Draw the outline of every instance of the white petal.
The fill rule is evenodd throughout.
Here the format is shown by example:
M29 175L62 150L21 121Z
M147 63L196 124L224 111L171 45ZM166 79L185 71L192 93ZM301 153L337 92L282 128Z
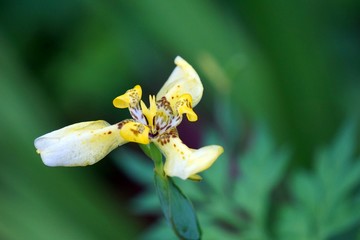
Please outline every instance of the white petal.
M186 62L185 60L178 56L175 59L175 64L177 65L173 71L168 79L158 93L155 99L160 100L164 95L169 102L176 101L177 98L186 93L191 95L192 99L192 107L194 107L200 102L203 92L203 86L200 79L198 75L191 65Z
M164 169L166 175L173 177L178 177L185 180L191 176L196 174L209 168L215 161L223 151L223 147L215 145L207 146L198 149L193 149L189 148L183 143L179 137L171 137L167 139L167 141L160 142L155 142L166 158Z
M84 166L94 164L106 156L111 150L127 142L120 136L117 125L111 125L104 121L100 120L101 121L96 121L77 123L49 133L37 138L34 143L38 153L40 154L45 165L52 166Z

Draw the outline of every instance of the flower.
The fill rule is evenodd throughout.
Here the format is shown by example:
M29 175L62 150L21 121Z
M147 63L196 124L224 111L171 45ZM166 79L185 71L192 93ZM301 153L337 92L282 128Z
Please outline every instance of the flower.
M113 125L102 120L96 121L77 123L49 133L35 139L35 146L44 163L49 166L84 166L96 163L117 147L129 142L134 142L142 144L148 144L152 142L157 146L166 158L164 169L165 174L171 177L178 177L182 179L199 179L198 173L209 168L223 151L221 146L214 145L203 147L199 149L191 149L180 140L176 127L181 123L184 113L189 121L197 121L198 117L192 109L200 102L203 92L203 87L197 72L184 60L178 56L175 60L176 67L156 96L149 96L149 107L141 100L142 94L141 86L137 85L120 96L116 97L113 101L114 106L118 108L128 108L133 119L127 119Z

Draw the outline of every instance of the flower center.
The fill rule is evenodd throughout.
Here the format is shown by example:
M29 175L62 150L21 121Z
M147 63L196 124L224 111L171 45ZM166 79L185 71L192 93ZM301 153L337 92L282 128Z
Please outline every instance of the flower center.
M136 108L135 111L141 111L141 115L147 120L144 124L148 126L150 130L149 138L156 138L160 133L160 135L172 127L176 127L181 121L181 115L176 115L171 107L169 102L164 97L156 102L155 96L149 95L149 107L147 107L143 101L140 101L141 108ZM137 116L140 114L135 114L133 115ZM139 119L136 116L135 120Z
M164 96L160 99L158 101L154 95L149 95L149 106L148 108L141 99L142 93L141 87L138 85L129 90L124 94L114 99L113 103L115 107L122 108L129 108L130 113L135 121L149 127L149 138L155 138L164 133L170 129L179 125L182 120L182 115L185 113L189 121L197 121L197 116L192 107L192 98L190 94L183 94L180 96L176 95L171 97L170 101Z

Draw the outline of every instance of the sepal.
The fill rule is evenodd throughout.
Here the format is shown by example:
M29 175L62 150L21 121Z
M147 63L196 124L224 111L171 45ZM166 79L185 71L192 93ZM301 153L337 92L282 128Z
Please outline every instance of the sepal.
M35 139L34 144L45 165L50 166L84 166L94 164L106 156L110 152L117 147L127 142L120 136L118 126L116 125L111 125L105 121L100 120L98 121L94 121L77 123L54 131Z

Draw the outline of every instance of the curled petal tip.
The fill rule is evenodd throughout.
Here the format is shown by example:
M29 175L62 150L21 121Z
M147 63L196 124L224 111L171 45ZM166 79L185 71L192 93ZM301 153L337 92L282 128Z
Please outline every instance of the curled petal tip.
M178 97L186 93L191 95L193 102L193 107L195 107L201 99L203 92L203 86L200 79L198 75L191 65L182 58L178 56L175 60L176 67L175 68L168 79L158 93L156 99L158 100L165 96L168 101L177 101Z
M130 106L136 105L140 100L142 95L142 90L140 85L137 85L133 88L128 90L127 92L120 96L116 97L113 101L113 105L117 108L127 108Z
M183 94L176 103L175 105L179 115L186 114L187 117L189 121L194 122L198 120L198 118L197 114L193 111L192 106L192 98L190 94Z
M198 117L196 113L191 109L191 112L187 113L186 115L188 120L192 122L194 122L198 120Z
M128 96L124 94L124 95L119 96L114 99L113 101L113 105L117 108L123 109L124 108L128 108L129 106L130 100L129 96Z

